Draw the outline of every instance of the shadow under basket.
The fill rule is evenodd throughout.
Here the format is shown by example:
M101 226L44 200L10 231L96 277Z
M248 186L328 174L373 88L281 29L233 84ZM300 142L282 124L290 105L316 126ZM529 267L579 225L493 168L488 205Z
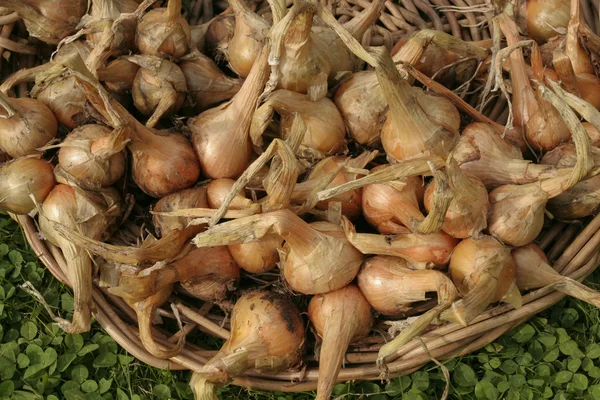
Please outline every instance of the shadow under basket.
M561 300L566 295L550 289L543 288L523 295L523 306L518 309L503 304L490 308L475 319L467 328L455 323L440 325L408 343L397 352L395 360L388 363L390 377L412 373L433 359L443 360L473 352L496 340L501 335ZM140 342L135 314L123 301L95 284L93 294L95 319L115 341L137 359L156 368L176 370L197 370L216 353L188 342L180 355L167 360L157 358L148 353ZM580 281L593 272L600 262L600 214L586 223L566 223L555 221L545 230L536 241L545 252L558 272ZM251 370L233 380L232 384L262 390L289 392L316 390L318 375L318 367L314 361L307 360L308 367L297 371L288 371L273 375L260 373ZM377 333L349 347L345 360L345 367L341 369L338 378L340 382L355 380L379 380L380 371L375 363L378 351L385 339ZM22 226L28 241L41 261L59 281L70 285L62 271L66 262L59 249L41 239L33 219L27 216L10 215ZM185 333L196 328L225 340L230 333L220 325L223 317L208 314L211 304L190 310L182 318ZM178 336L156 328L155 337L158 341L176 342ZM174 317L171 311L162 309L160 313L162 317Z

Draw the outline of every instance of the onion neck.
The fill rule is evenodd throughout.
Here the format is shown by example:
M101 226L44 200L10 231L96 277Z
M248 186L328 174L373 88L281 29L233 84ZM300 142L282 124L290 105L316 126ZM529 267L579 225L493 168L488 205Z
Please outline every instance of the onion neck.
M80 247L76 246L65 240L60 240L60 247L67 263L65 272L73 289L74 301L74 308L72 322L62 327L67 332L71 334L81 333L90 331L91 325L91 316L92 294L93 290L92 281L92 261L87 252Z
M285 37L285 44L286 50L291 50L296 52L309 42L312 29L312 25L314 12L312 10L308 10L301 13L294 19Z
M166 14L167 12L167 23L171 25L175 23L178 19L182 18L181 12L182 4L182 0L169 0L168 2L167 9Z
M385 0L372 0L369 4L359 15L352 18L351 20L344 24L344 26L354 38L360 41L368 29L377 21L386 2Z
M242 133L247 137L251 120L256 108L260 96L269 76L268 59L270 49L269 46L264 46L252 67L249 74L242 85L239 91L234 97L229 109L233 111L234 124L240 124L244 126L249 126L238 133Z
M185 343L185 335L180 335L176 345L167 347L159 343L154 339L152 319L155 309L162 304L157 304L156 300L160 299L162 303L165 297L159 292L142 301L141 304L136 304L136 312L138 320L140 339L145 348L149 353L158 358L165 359L172 358L181 352Z

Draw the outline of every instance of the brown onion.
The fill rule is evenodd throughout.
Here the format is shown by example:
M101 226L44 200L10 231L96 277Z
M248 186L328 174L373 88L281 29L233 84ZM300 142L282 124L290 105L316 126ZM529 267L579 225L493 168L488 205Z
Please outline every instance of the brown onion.
M325 400L330 399L338 374L343 362L346 351L349 345L367 336L372 328L374 321L369 304L359 289L354 285L349 285L340 289L324 294L320 294L313 297L308 306L308 315L317 333L322 339L319 356L319 367L316 400Z
M27 155L36 152L37 149L45 145L50 141L55 138L58 132L58 125L53 113L45 104L38 100L27 98L10 99L0 93L0 103L2 107L0 109L0 148L6 153L15 158Z
M163 57L172 57L176 59L185 55L188 51L191 44L191 33L189 25L185 18L181 14L182 0L169 0L166 8L160 8L154 9L146 13L138 24L136 30L136 44L141 54Z
M124 150L126 143L125 131L121 129L114 132L102 125L83 125L72 131L62 142L58 155L58 162L62 169L90 189L95 187L111 185L121 178L125 171L126 156Z
M208 361L198 370L193 373L190 384L196 399L215 399L217 388L226 384L234 377L249 369L255 369L261 371L276 372L290 368L300 363L304 349L305 335L305 328L300 313L294 304L287 298L281 295L265 291L256 291L243 295L236 303L231 314L231 335L215 356Z
M466 326L476 317L486 309L489 304L499 301L508 302L518 309L522 302L515 280L515 265L509 249L492 237L484 235L478 238L469 238L464 240L456 246L450 262L449 271L452 279L462 298L454 303L451 308L442 313L442 319L454 321Z
M128 59L140 65L140 67L133 82L133 87L132 94L134 103L137 109L143 114L150 117L146 123L146 127L153 128L161 118L170 116L176 113L183 104L186 96L187 90L186 80L184 74L178 66L170 61L158 59L148 56L133 56Z
M192 59L187 59L179 64L179 66L185 77L189 93L194 103L194 111L200 112L215 106L224 101L231 99L240 89L242 84L242 80L229 77L224 74L210 58L200 53L196 53Z
M248 7L244 0L230 0L230 7L235 11L235 26L233 35L228 41L225 54L233 71L242 78L248 77L255 61L259 56L263 47L263 41L268 34L269 24Z
M125 57L121 57L112 61L102 68L98 70L98 79L106 84L106 85L111 91L120 93L122 92L129 91L133 88L134 80L140 68L140 66L130 61Z
M48 162L36 157L23 157L4 163L0 168L0 210L10 212L17 214L27 214L34 210L37 204L42 203L54 187L56 183L52 165Z
M555 29L566 28L569 21L569 6L570 0L528 0L526 3L527 34L536 40L542 43L559 34Z
M132 13L136 11L139 5L135 0L92 0L89 15L90 25L86 38L95 45L101 44L104 29L107 25L111 26L118 17L124 13ZM112 43L113 50L112 55L126 54L134 48L135 44L136 20L126 20L120 28L120 39Z

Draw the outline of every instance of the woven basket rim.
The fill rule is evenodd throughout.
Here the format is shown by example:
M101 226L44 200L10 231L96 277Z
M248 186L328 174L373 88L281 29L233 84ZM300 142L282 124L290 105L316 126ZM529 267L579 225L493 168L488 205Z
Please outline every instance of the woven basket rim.
M531 317L561 300L565 295L546 287L523 295L523 307L516 309L506 304L494 306L478 317L467 327L454 323L446 323L414 339L399 350L396 359L388 363L390 377L412 373L434 359L441 360L464 355L479 349L494 341L503 334ZM117 343L139 360L156 368L175 370L197 370L215 353L187 342L184 350L180 355L167 360L156 358L145 350L137 334L137 327L119 316L127 306L123 301L95 284L93 296L96 320ZM600 214L594 218L577 234L578 225L557 222L540 236L538 243L549 254L560 255L554 264L556 270L574 279L581 280L594 271L600 262ZM318 367L306 367L300 370L286 371L276 374L266 374L251 370L233 380L232 384L261 390L289 392L316 390L318 375ZM37 229L35 222L30 216L11 215L24 230L27 240L40 260L59 281L69 285L61 266L66 263L59 249L43 240ZM378 347L366 343L365 351L347 353L345 359L346 365L338 375L338 382L354 380L380 380L380 371L375 364ZM215 334L215 326L221 329L215 322L192 310L196 314L194 318L199 327L223 339L223 332ZM166 335L159 329L155 329L159 337Z

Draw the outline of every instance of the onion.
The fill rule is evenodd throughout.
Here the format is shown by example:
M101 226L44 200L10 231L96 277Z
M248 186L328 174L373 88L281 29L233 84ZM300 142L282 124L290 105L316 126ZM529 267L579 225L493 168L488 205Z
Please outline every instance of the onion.
M515 281L515 265L509 249L492 237L484 235L478 238L468 238L459 243L454 250L449 267L450 276L463 299L454 302L451 308L443 312L441 316L442 320L451 320L466 326L475 318L486 309L489 304L499 301L508 302L516 308L521 306L522 300Z
M30 35L50 44L57 44L66 37L75 33L80 19L87 12L88 0L1 0L0 7L6 7L16 12L23 20Z
M98 79L106 84L106 85L111 91L119 93L132 90L135 78L140 68L140 66L130 61L125 57L121 57L112 61L102 68L98 70Z
M21 98L11 99L0 93L0 105L2 106L0 110L0 146L3 151L14 158L24 156L36 152L37 149L45 145L50 141L55 138L58 132L58 125L53 113L45 104L38 100L27 98Z
M424 217L420 209L420 205L423 200L425 186L421 177L416 176L401 180L390 182L386 184L374 184L368 185L363 188L362 200L362 206L363 214L368 223L375 227L381 234L392 234L405 232L407 227L413 227L415 223L422 221ZM375 172L389 166L385 165L374 168L371 172Z
M136 31L136 44L141 54L163 57L181 58L187 53L191 44L191 33L189 25L185 18L181 14L182 0L169 0L166 8L160 8L154 9L146 13L138 24Z
M158 235L163 237L175 231L184 232L184 236L188 239L205 228L205 226L199 225L190 225L191 218L187 217L179 217L163 216L158 213L195 208L207 208L208 206L206 187L196 187L172 193L161 198L155 205L154 210L153 223Z
M544 220L544 212L546 204L549 199L557 196L573 187L588 174L592 167L591 148L587 134L574 111L561 101L557 95L551 95L548 90L541 93L550 101L558 106L565 121L570 127L577 152L577 159L574 167L560 170L558 176L540 181L519 186L513 185L503 185L490 193L491 212L488 221L488 229L491 234L506 243L516 246L523 246L533 241L540 234Z
M421 234L413 233L406 229L398 232L392 236L387 236L376 234L357 233L352 225L348 220L344 220L344 228L347 240L357 249L364 254L371 254L386 255L398 257L405 259L413 267L419 269L443 267L450 261L450 257L458 241L447 234L443 232L439 232L431 234Z
M208 22L208 26L204 35L204 53L213 58L217 55L217 51L220 50L225 53L229 42L231 39L234 33L236 17L231 14L225 14L225 12L216 16ZM192 27L192 37L194 36ZM202 50L199 46L198 50Z
M358 159L350 159L342 157L327 157L317 163L310 173L305 181L297 184L296 185L292 194L292 201L295 203L301 203L305 201L309 198L313 190L324 180L330 181L327 187L335 187L356 179L356 174L343 171L344 165L353 163L356 168L364 167L366 163L357 165ZM355 218L360 215L362 206L361 207L362 190L358 190L350 191L323 201L316 203L315 208L322 210L327 210L330 202L341 202L341 213L349 218ZM332 174L335 174L332 179L330 178Z
M269 52L266 46L241 88L232 100L217 107L206 111L194 118L188 119L188 125L191 131L192 140L202 168L204 175L211 178L234 178L243 172L249 164L252 151L251 142L249 136L250 125L259 97L268 78L268 69L267 60Z
M120 129L113 131L103 125L83 125L72 131L59 146L58 162L62 169L87 188L94 188L112 185L124 175L126 159L124 150L126 143L126 130Z
M275 268L279 260L279 251L282 247L283 243L283 239L277 234L268 234L258 241L242 244L231 244L227 246L232 257L241 268L248 272L257 274L267 272ZM219 209L235 183L233 180L223 178L214 180L207 186L207 195L209 207L215 209ZM252 208L257 205L240 193L229 203L228 210L240 210Z
M330 399L338 374L343 362L346 351L350 343L358 341L368 335L374 323L370 305L361 292L355 285L349 285L340 289L327 293L314 296L308 306L308 315L317 333L323 339L319 355L319 367L316 400L323 400Z
M379 140L381 132L381 127L385 121L385 111L388 104L376 75L373 71L362 71L355 74L341 85L334 95L334 100L346 122L349 134L354 140L363 145L371 145ZM474 57L479 61L487 55L485 50L441 32L430 30L419 30L394 56L394 62L411 65L418 63L430 43L435 43L434 49L452 49L454 54L464 57ZM451 124L451 129L456 130L460 127L460 119L457 113L453 112L450 104L419 90L415 90L414 95L418 100L419 106L424 107L423 111L432 117L441 118L435 104L442 102L443 110L441 119L451 116L451 120L441 120L445 124ZM428 107L431 97L437 102Z
M419 316L396 337L381 348L378 355L378 364L382 363L387 358L425 329L443 310L448 308L458 295L456 288L450 279L441 272L433 270L412 270L404 260L396 257L376 256L365 260L358 276L358 285L373 308L380 313L386 315L397 315L411 310L413 303L427 300L427 293L437 293L437 301L439 305Z
M46 161L34 156L30 156L16 159L5 163L0 167L0 210L17 214L27 214L34 210L37 204L42 203L56 184L52 165ZM35 202L34 202L30 196L34 196Z
M546 165L535 164L528 160L523 160L521 151L500 137L492 126L482 123L470 123L463 131L453 153L453 157L466 174L479 178L484 184L489 189L505 184L520 184L533 182L539 179L556 176L556 168Z
M327 86L327 78L331 71L331 57L325 40L312 31L314 13L312 9L301 11L302 6L293 7L283 20L272 29L276 32L274 42L278 42L277 34L283 35L283 48L273 47L274 54L270 55L271 60L270 65L274 64L277 71L278 83L277 87L304 94L308 93L311 88L321 85Z
M490 210L490 206L488 198L488 193L484 184L475 176L466 175L459 167L453 158L449 156L446 167L446 171L449 177L450 185L454 196L445 215L442 229L447 233L456 238L466 238L479 235L487 226L487 217ZM432 209L433 197L436 185L436 179L434 178L425 191L424 200L425 207L428 212Z
M89 331L91 324L92 288L92 260L86 250L67 239L63 235L64 229L74 230L83 236L93 239L102 240L116 223L121 213L121 199L116 190L109 188L99 192L91 192L63 184L59 184L51 191L42 204L39 219L39 225L40 231L48 241L60 248L65 257L67 264L64 273L67 277L74 291L74 309L72 322L61 320L58 324L69 333L79 333Z
M200 53L196 53L193 58L184 60L179 65L185 77L188 89L194 103L194 110L200 112L217 105L223 101L231 99L240 89L242 84L241 80L232 78L225 75L210 58Z
M295 114L298 113L302 118L306 126L307 131L302 141L302 145L328 155L337 153L344 147L346 130L343 119L335 105L329 98L322 98L313 102L309 96L287 90L278 90L273 92L263 105L257 111L253 119L253 128L251 132L252 139L260 136L272 120L274 111L281 115L281 120L280 124L283 138L288 137ZM255 128L254 125L260 125L260 128Z
M132 158L132 171L134 180L140 189L152 197L160 197L191 186L196 182L200 174L199 163L187 138L179 134L152 131L140 123L123 108L117 101L109 99L108 93L96 80L92 78L79 58L72 58L68 64L68 68L72 70L85 95L95 108L99 112L115 126L127 126L130 130L130 141L128 145Z
M243 295L236 303L231 314L231 335L215 356L208 361L201 369L194 372L190 383L196 399L216 399L216 388L227 384L230 380L248 369L255 369L261 371L281 371L299 364L302 358L305 340L304 325L299 311L289 299L281 295L265 291L256 291Z
M273 212L246 217L216 225L199 234L193 239L193 243L199 247L252 242L274 232L284 238L286 242L280 254L282 258L280 268L285 279L292 289L304 294L318 294L340 289L354 279L364 256L345 239L342 229L337 225L327 222L316 222L309 225L287 209Z
M544 42L558 34L557 29L566 28L569 21L569 0L528 0L526 3L526 14L527 34L539 42Z
M568 140L570 136L569 130L562 119L558 110L550 103L542 98L538 92L533 90L526 69L522 49L516 47L510 54L512 86L520 90L514 90L512 102L515 126L524 130L527 141L535 150L547 151ZM505 14L501 14L498 20L501 28L507 39L508 44L514 46L519 40L517 27L513 20ZM532 65L535 79L543 80L541 58L538 47L534 45L532 63L539 59L539 65Z
M590 57L579 42L579 24L586 24L581 21L580 8L579 1L571 0L570 3L570 16L565 43L565 53L570 59L573 66L574 73L579 77L582 74L587 74L595 76L595 71Z
M135 0L92 0L89 15L89 26L86 38L95 45L99 45L102 41L103 32L106 26L112 27L114 21L124 13L134 13L137 9L139 5ZM111 54L115 55L126 54L135 47L136 20L126 20L120 28L119 39L112 43L113 50Z
M179 109L183 105L187 91L186 79L180 68L175 64L167 60L163 60L148 56L132 56L127 59L141 66L133 82L132 96L135 106L141 113L150 117L145 125L151 129L156 125L161 118L170 116L176 113Z
M186 255L167 265L159 268L148 268L141 271L136 275L124 274L120 276L118 285L109 289L111 293L122 297L128 302L132 303L141 301L160 292L166 288L171 288L174 283L180 282L187 292L204 301L213 302L223 300L227 297L228 292L235 288L239 277L239 268L225 246L217 246L216 247L191 249Z
M255 61L259 56L263 47L263 41L266 37L270 27L268 23L248 7L243 0L230 0L229 4L235 13L235 26L233 34L226 47L226 56L233 71L242 78L248 77L250 73Z
M548 286L551 288L588 303L596 307L600 307L600 293L569 277L563 276L550 266L546 257L542 250L536 244L529 244L529 245L512 250L512 254L516 267L516 281L519 289L524 290L535 289Z

